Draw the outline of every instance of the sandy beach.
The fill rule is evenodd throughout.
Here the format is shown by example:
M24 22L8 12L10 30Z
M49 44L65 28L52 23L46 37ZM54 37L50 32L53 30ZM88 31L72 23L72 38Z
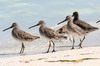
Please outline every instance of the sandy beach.
M53 66L51 65L56 66L100 66L100 47L86 47L88 48L79 49L69 50L63 51L59 51L52 53L47 53L31 55L27 55L23 54L23 55L18 54L15 56L6 57L0 58L0 66Z

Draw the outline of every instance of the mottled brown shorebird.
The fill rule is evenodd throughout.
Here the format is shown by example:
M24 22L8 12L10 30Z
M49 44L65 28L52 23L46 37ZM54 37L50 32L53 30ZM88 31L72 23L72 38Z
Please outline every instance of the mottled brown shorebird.
M22 42L22 46L20 52L21 53L23 53L25 48L24 43L25 42L30 42L41 37L36 36L32 36L32 35L28 33L23 31L24 30L19 29L19 27L17 23L14 23L11 25L12 26L2 31L5 31L11 28L13 28L12 33L13 38L21 42Z
M70 41L72 42L70 34L69 34L67 29L67 25L63 25L62 27L57 30L56 29L56 33L64 35L67 35L68 36Z
M53 43L53 51L51 52L55 52L55 42L54 44L53 40L66 39L67 39L67 37L62 35L56 34L56 33L53 29L46 27L45 23L42 19L40 22L39 20L39 23L33 26L29 27L29 29L36 26L40 26L39 31L41 35L42 36L46 37L49 41L49 46L47 52L48 53L51 46L51 43Z
M100 21L100 20L96 22L97 23L99 23Z
M87 34L84 30L77 25L73 23L73 17L71 16L67 16L65 20L57 24L60 24L66 21L68 21L67 26L66 24L68 32L68 33L73 36L73 44L72 49L74 49L75 40L74 37L78 37L83 36Z

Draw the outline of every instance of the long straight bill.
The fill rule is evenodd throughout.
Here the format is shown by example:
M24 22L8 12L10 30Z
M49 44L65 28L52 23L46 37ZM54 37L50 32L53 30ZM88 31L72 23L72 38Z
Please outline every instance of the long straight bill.
M39 25L39 24L32 26L27 29L30 29Z
M13 28L11 27L4 29L3 32L7 30Z
M96 22L97 23L99 23L100 21L100 20Z
M57 24L58 25L66 21L66 19Z

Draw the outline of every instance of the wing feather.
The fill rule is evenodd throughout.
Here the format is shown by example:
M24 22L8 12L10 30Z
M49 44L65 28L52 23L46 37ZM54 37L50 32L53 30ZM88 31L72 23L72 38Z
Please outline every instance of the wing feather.
M40 34L43 35L48 38L54 38L55 36L54 32L56 32L54 30L47 27L40 27Z
M13 35L15 38L23 41L33 41L35 39L40 38L38 36L34 36L22 30L14 30L13 33L14 31Z
M95 27L94 27L87 23L81 20L76 20L74 23L80 27L84 30L88 32L94 31L95 30L99 28Z

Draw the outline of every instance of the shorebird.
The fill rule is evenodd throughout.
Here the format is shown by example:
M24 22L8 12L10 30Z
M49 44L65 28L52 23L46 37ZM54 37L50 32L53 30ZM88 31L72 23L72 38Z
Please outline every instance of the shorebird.
M67 35L68 36L70 41L72 42L70 34L69 34L67 29L67 25L63 25L62 27L57 30L56 29L56 33L64 35Z
M57 34L56 33L53 29L46 27L45 22L42 20L40 20L39 23L33 26L29 27L29 29L36 26L40 26L39 31L41 36L43 36L49 40L49 46L47 52L48 53L51 46L51 43L53 43L53 51L51 52L55 52L55 42L54 44L53 40L66 39L67 39L67 36L65 36Z
M97 23L99 23L100 21L100 20L96 22Z
M87 33L93 32L94 31L99 29L96 27L94 27L84 21L83 21L79 19L79 15L78 12L74 12L72 16L74 17L73 22L75 24L81 28L83 29L81 30L83 30ZM85 35L84 34L83 39L80 39L80 45L79 43L80 48L82 48L82 44L85 39ZM63 22L67 21L67 19L66 19L61 22Z
M83 36L87 34L87 32L86 32L81 28L77 25L73 23L73 17L71 16L67 16L65 20L57 24L60 24L66 21L68 21L67 26L68 33L73 36L73 44L72 49L74 49L75 40L74 37L78 37Z
M61 34L69 34L67 30L67 25L63 25L62 27L55 31L58 33Z
M79 19L79 13L77 12L73 12L73 16L72 14L73 18L74 16L73 23L77 25L81 28L88 33L92 32L98 29L97 27L92 26L86 22ZM85 37L85 35L82 40L80 38L80 42L81 41L79 45L81 49L82 47L82 42L84 41Z
M21 42L22 43L22 47L21 48L20 53L23 53L25 48L24 43L25 42L30 42L41 37L36 36L32 36L32 35L28 33L23 31L24 30L19 29L19 27L17 23L13 23L9 28L2 30L4 31L9 30L7 29L14 28L12 30L12 34L13 38Z

